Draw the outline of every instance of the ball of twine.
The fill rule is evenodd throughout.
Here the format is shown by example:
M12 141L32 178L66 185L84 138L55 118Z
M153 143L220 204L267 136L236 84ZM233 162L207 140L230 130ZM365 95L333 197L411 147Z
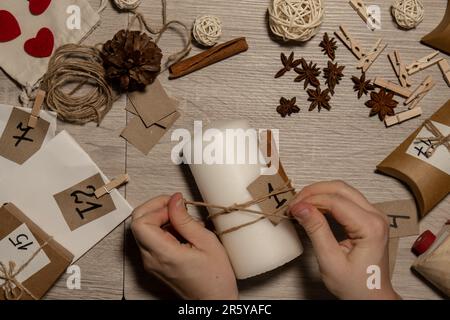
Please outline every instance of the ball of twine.
M215 45L218 41L222 34L222 23L218 17L209 15L207 15L196 18L193 24L192 32L195 39L198 43L204 46L210 47Z
M271 31L276 35L280 37L285 41L293 40L294 41L306 41L312 38L318 32L323 20L324 11L323 0L272 0L268 10L269 14L269 22Z
M50 60L47 73L44 75L41 86L46 92L46 103L49 109L56 112L61 120L77 124L84 124L94 120L99 125L104 117L112 107L115 98L111 87L105 78L105 71L100 51L96 47L85 46L74 44L67 44L58 48Z
M424 6L420 0L394 0L392 7L392 13L398 25L403 28L407 29L411 29L416 27L422 22L424 14Z
M123 10L133 10L137 8L140 5L141 1L142 0L114 0L115 5L120 9Z

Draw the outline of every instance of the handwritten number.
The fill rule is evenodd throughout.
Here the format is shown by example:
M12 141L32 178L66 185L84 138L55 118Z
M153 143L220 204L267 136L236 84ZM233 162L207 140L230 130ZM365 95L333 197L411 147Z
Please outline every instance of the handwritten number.
M392 223L390 225L391 228L393 228L397 229L399 226L397 220L398 219L402 219L409 220L410 218L409 216L393 215L388 215L389 218L392 218Z
M280 201L277 195L274 195L270 197L271 198L273 197L275 200L277 204L276 209L278 209L283 206L286 202L288 200L284 199L283 199ZM274 190L274 189L271 183L268 183L269 194L270 192L271 194Z
M21 121L17 126L16 128L22 132L22 135L20 136L17 135L12 138L17 140L14 146L16 147L23 141L34 142L34 140L30 138L26 137L30 130L32 130L32 128L27 126L28 127L23 127L23 123Z
M18 234L20 235L16 236L15 243L13 239L9 238L8 239L12 244L13 246L18 248L20 250L27 250L29 246L33 244L33 242L31 241L27 243L23 243L29 240L28 236L25 234ZM22 243L22 240L21 239L25 239Z
M74 203L77 204L84 204L88 205L88 207L84 209L80 209L79 207L76 207L76 210L81 219L85 219L85 214L93 210L95 210L102 207L102 205L100 204L88 201L82 201L79 199L79 195L82 195L90 198L94 198L95 196L95 187L91 185L90 185L85 188L92 191L90 193L79 190L75 191L70 194L71 197L74 197Z

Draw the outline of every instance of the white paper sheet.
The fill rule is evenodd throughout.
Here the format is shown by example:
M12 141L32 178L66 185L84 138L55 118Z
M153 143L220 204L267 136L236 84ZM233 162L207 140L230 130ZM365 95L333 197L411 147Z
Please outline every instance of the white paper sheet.
M425 153L429 145L427 141L422 142L418 143L413 142L408 149L407 153L423 161L424 161L442 171L450 175L450 153L445 146L439 146L431 157L427 157ZM445 136L450 134L450 127L435 121L432 121L438 130ZM434 135L424 126L417 136L421 138L424 137L433 137Z
M56 113L52 112L42 111L41 110L40 117L50 123L49 129L45 138L43 144L44 145L54 137L56 133L57 121ZM9 105L0 104L0 136L1 136L5 128L14 107ZM14 169L21 166L20 165L10 160L0 156L0 181L10 172ZM18 109L22 110L30 114L31 109L23 108L19 107Z
M12 261L16 264L16 268L20 268L25 263L39 250L40 245L26 224L22 224L16 229L4 238L0 240L0 261L7 267L10 261ZM42 249L25 268L17 275L17 279L21 284L50 263L49 259ZM0 279L0 286L5 282Z
M117 209L73 231L68 226L53 196L58 193L96 174L101 173L103 179L108 182L107 178L86 153L67 132L63 131L35 154L31 159L5 179L0 182L0 203L11 202L18 206L28 217L75 256L74 261L78 259L122 222L131 214L132 208L117 190L112 190L111 195L116 208Z

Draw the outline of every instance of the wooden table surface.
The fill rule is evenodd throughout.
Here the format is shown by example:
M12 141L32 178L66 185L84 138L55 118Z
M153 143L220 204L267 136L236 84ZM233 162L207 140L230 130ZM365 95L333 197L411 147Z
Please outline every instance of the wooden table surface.
M410 192L397 180L374 172L376 165L382 160L416 128L450 98L449 89L436 66L412 77L415 86L430 73L438 84L421 103L425 113L421 117L388 129L376 117L368 118L369 109L364 106L365 99L358 100L352 89L351 75L359 75L353 55L338 41L337 61L345 66L345 76L331 100L332 108L330 112L307 112L307 95L302 86L293 82L293 73L276 80L272 77L280 67L279 54L294 51L296 56L317 62L320 67L326 66L327 59L318 46L324 31L332 34L343 23L365 48L371 47L380 36L389 46L369 71L369 77L382 76L387 79L396 80L386 54L394 49L400 50L404 61L411 62L432 51L419 43L420 38L434 28L442 18L446 5L445 0L425 0L425 19L417 29L410 31L398 30L389 12L390 0L382 0L375 2L381 7L382 29L370 32L345 0L325 0L325 20L318 35L305 44L286 44L275 41L269 34L266 12L269 1L239 0L168 0L168 17L190 24L197 15L210 14L219 16L223 22L223 42L243 35L247 38L250 48L248 52L180 79L169 81L166 73L159 77L169 94L180 100L181 119L175 124L175 128L192 128L194 120L205 120L245 118L256 128L275 128L280 130L280 146L281 158L288 174L298 188L320 180L342 179L359 189L373 202L412 198ZM58 122L58 130L68 130L110 178L127 171L132 180L122 191L133 207L154 196L182 191L187 199L200 199L189 169L171 164L170 153L173 144L168 133L146 157L118 136L128 119L124 109L126 102L125 96L117 102L100 127L94 125L78 126ZM69 275L64 275L45 298L50 299L152 299L176 297L164 286L143 272L135 244L129 229L129 223L123 223L75 264L81 268L81 290L70 290L65 286ZM240 292L242 299L326 299L333 298L321 282L315 257L307 237L299 230L306 250L300 258L277 270L239 283ZM405 299L434 299L442 297L415 276L409 269L414 259L410 249L415 237L401 238L397 262L393 278L394 286ZM117 30L127 27L130 16L126 13L118 13L110 4L103 13L101 25L85 42L92 45L110 39ZM447 196L420 224L421 231L428 229L437 232L449 216L450 200ZM0 74L0 103L17 104L19 89L6 75ZM280 96L291 97L296 96L301 112L283 120L275 111ZM160 25L161 0L144 0L139 9L152 25ZM182 44L180 34L172 30L166 33L159 44L165 54L179 49ZM96 9L99 0L90 0L91 5ZM193 54L201 51L194 45Z

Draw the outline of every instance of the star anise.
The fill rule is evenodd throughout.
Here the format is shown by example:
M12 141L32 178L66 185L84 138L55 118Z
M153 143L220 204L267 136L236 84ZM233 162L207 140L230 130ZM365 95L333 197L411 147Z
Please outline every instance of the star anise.
M343 72L345 66L338 66L338 63L333 64L331 61L328 61L328 65L324 70L324 77L326 80L325 84L326 83L332 95L334 95L334 90L336 86L340 81L344 75Z
M278 78L282 76L287 72L296 67L301 63L301 59L294 60L294 52L291 52L291 53L288 58L284 53L281 53L281 61L283 65L283 68L278 71L275 76L275 78Z
M310 111L314 110L317 106L319 113L323 107L324 108L329 111L332 108L329 104L330 97L329 94L329 89L324 89L326 90L321 91L320 87L315 88L317 89L308 89L307 92L309 96L308 101L312 102L311 103L309 110Z
M365 73L362 73L361 77L357 78L356 76L352 76L352 80L354 84L353 88L355 92L358 92L358 99L362 98L362 94L367 95L369 91L373 91L375 88L370 79L368 80L365 79Z
M378 114L380 120L383 122L386 116L391 116L395 115L394 109L399 103L393 99L394 95L392 92L389 92L382 88L377 92L371 92L370 96L372 100L370 100L365 103L367 107L371 108L369 116L374 116Z
M276 110L283 118L287 116L291 116L292 113L297 113L301 110L300 109L296 104L296 97L294 97L290 100L283 97L280 100L280 105L279 105Z
M336 42L335 38L329 38L328 34L325 32L322 40L318 46L322 48L322 52L326 55L332 60L334 61L335 57L335 52L337 48Z
M317 64L313 64L311 60L309 64L304 60L306 59L301 59L301 68L298 67L294 68L295 72L299 74L300 75L296 77L294 81L299 82L304 81L304 89L306 89L308 85L309 84L310 84L315 87L319 87L320 83L317 77L319 76L321 72L319 67L318 69Z

